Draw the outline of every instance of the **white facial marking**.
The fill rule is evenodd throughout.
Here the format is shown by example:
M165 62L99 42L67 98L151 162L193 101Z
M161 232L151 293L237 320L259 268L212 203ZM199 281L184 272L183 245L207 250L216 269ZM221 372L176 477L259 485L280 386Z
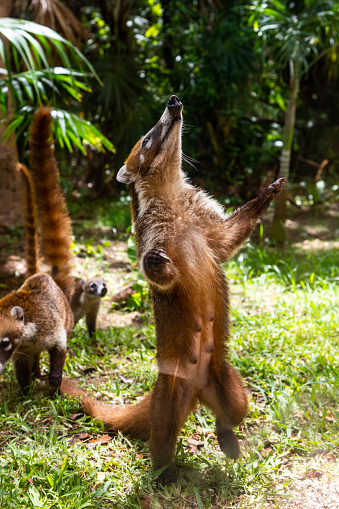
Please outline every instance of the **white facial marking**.
M0 362L0 374L2 372L5 366L6 365Z
M142 153L140 156L140 162L143 163L144 161L144 156Z

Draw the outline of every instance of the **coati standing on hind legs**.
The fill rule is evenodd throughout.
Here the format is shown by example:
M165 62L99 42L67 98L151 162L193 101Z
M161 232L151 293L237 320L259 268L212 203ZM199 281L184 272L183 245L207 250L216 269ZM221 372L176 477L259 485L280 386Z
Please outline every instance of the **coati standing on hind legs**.
M124 407L108 406L96 401L66 379L62 381L61 392L71 395L80 395L84 411L104 423L109 429L118 430L133 437L149 439L150 451L155 468L168 467L159 478L159 483L170 483L174 478L173 460L177 436L187 417L198 401L210 408L216 416L217 439L222 450L228 457L236 459L240 452L238 441L232 429L241 423L248 410L248 397L239 374L225 359L227 351L226 344L230 337L228 285L221 265L229 260L249 236L261 214L267 210L270 203L281 190L284 179L280 179L260 192L258 197L241 207L229 216L225 216L223 208L202 191L189 184L181 168L182 156L181 146L182 104L176 96L172 95L159 122L137 142L125 164L118 172L117 180L129 185L136 243L140 266L150 285L156 329L157 355L159 375L152 392L136 404Z
M52 138L52 117L49 109L41 107L35 115L30 132L30 144L31 150L30 159L32 178L29 173L21 168L28 193L28 198L35 193L36 197L40 227L40 235L42 252L47 263L51 265L53 278L64 292L69 302L74 315L75 324L83 317L85 317L89 335L93 336L96 330L96 321L102 297L108 292L103 277L97 276L86 280L72 276L70 262L72 258L71 247L72 228L59 180L59 173L55 159ZM28 245L28 253L33 251L33 229L29 223L26 229L26 241ZM31 264L33 256L27 259L29 272L35 271ZM25 209L29 210L28 204Z

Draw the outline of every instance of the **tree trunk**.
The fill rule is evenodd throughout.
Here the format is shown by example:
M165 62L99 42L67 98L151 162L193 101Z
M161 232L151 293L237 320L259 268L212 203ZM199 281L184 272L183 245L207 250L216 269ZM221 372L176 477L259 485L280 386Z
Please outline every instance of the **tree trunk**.
M14 135L7 141L2 140L1 138L6 126L0 127L0 201L1 205L0 216L0 224L7 226L16 226L24 223L23 188L23 184L20 173L17 170L18 154ZM14 2L11 0L1 0L0 11L0 17L9 17L12 11ZM12 106L11 104L10 95L8 95L7 118L10 118ZM5 67L3 62L0 57L0 67ZM8 42L3 38L7 50L8 48ZM0 114L0 120L2 120L1 113Z
M285 226L287 211L288 182L290 167L290 163L294 131L297 99L299 91L299 79L297 67L294 62L293 66L294 74L290 81L290 85L287 110L285 116L285 120L283 130L283 145L280 160L280 164L279 177L285 177L286 181L279 196L275 199L275 209L271 235L271 239L280 244L287 242L287 231Z

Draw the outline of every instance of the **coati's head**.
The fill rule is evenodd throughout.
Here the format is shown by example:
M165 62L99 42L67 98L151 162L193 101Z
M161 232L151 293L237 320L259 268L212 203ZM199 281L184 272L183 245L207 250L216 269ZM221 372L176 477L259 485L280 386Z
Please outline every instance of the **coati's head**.
M105 296L107 292L107 289L105 281L100 276L96 276L87 280L83 279L81 281L81 287L84 292L90 297L100 298Z
M172 95L169 100L164 112L157 124L144 136L138 141L132 150L125 164L119 171L117 177L117 181L127 184L133 183L137 186L138 182L149 181L160 183L175 181L180 175L181 167L181 139L182 117L182 104L177 96Z
M0 371L1 373L13 354L20 344L25 333L24 318L24 313L21 307L17 306L14 306L9 313L1 312L0 317Z

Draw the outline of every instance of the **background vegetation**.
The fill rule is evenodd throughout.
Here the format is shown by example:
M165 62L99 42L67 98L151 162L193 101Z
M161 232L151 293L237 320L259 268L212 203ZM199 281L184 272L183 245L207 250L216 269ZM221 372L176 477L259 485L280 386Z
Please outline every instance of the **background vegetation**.
M53 1L8 0L10 16L46 24L77 45L87 59L80 70L96 72L95 78L82 78L75 74L71 86L69 77L58 78L58 67L53 68L54 86L46 76L33 75L40 85L29 89L23 80L11 87L14 96L14 118L21 117L17 122L19 158L24 162L27 157L27 130L33 107L42 102L48 102L70 114L77 114L96 125L117 149L103 153L89 149L89 157L83 157L79 143L70 159L65 152L63 143L60 159L64 159L63 172L69 196L75 190L100 196L120 192L114 176L136 140L153 125L171 93L177 94L183 102L186 125L184 152L199 162L185 168L194 182L207 188L227 204L239 203L254 196L261 184L278 177L282 146L291 151L290 178L292 194L288 196L294 205L317 202L327 192L337 196L339 166L338 153L338 73L339 3L334 1L300 0L286 4L277 1L228 2L196 0L188 4L180 1L136 0ZM79 70L79 55L69 48L61 51L50 52L36 68L43 67L53 57L53 65L71 66ZM292 123L293 138L286 127L290 116L289 106L294 89L296 113ZM12 51L8 60L14 65L19 59ZM66 6L70 10L68 22L64 22ZM11 40L15 47L20 38L14 34ZM95 137L91 137L89 147L95 147ZM68 148L77 139L74 135L68 144ZM280 169L285 176L287 169Z

